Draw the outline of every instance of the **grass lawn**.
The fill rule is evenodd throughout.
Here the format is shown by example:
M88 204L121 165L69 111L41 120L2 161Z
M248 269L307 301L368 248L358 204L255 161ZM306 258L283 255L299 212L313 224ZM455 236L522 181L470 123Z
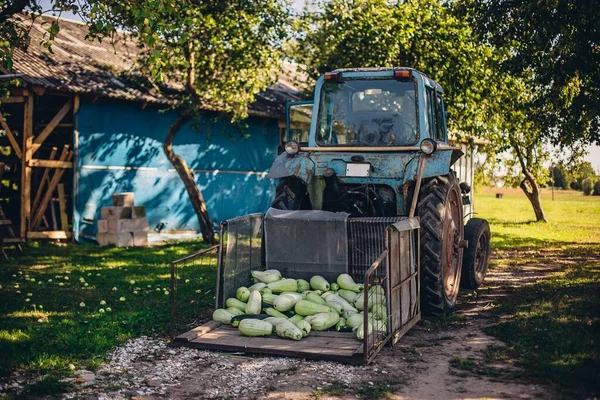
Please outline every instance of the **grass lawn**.
M168 331L169 311L170 261L206 247L200 242L181 242L175 244L150 248L100 248L95 244L65 245L42 243L29 247L24 254L8 261L0 260L0 380L18 369L25 373L48 374L55 379L68 372L69 364L92 369L102 361L107 350L132 337L155 334L166 336ZM183 307L205 308L213 305L216 270L210 267L196 270L196 277L186 284L189 291L197 292L198 301Z
M493 310L501 322L485 330L508 344L506 352L523 366L528 374L552 384L564 394L580 398L598 396L600 387L600 308L599 304L600 282L600 197L583 196L581 192L557 191L553 202L549 191L544 191L542 200L549 224L531 222L533 212L526 198L518 192L507 190L502 200L497 200L493 194L482 193L477 196L477 208L480 216L490 221L493 238L493 247L499 255L492 267L503 268L528 264L542 267L559 264L560 271L531 285L508 289L509 295Z

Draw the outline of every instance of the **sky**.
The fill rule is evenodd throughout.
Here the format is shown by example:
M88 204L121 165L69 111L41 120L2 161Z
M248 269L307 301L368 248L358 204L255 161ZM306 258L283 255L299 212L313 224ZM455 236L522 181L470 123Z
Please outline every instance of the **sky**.
M591 162L595 170L600 174L600 146L588 146L588 155L584 158L586 162L587 161ZM306 0L295 0L291 3L293 8L299 11L303 9ZM49 0L41 0L42 7L45 9L50 9L53 1ZM79 18L71 13L63 13L63 17L70 19L80 20Z
M584 158L586 162L587 161L591 162L592 165L597 174L600 175L600 146L589 146L588 149L588 155Z

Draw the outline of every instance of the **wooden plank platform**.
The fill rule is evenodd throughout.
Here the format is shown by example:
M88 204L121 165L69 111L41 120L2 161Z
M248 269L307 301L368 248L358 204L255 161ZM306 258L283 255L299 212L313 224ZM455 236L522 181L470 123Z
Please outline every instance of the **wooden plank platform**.
M350 364L363 364L363 343L358 341L352 332L338 332L330 331L320 332L312 331L309 336L299 341L284 339L274 335L267 337L245 337L235 328L219 322L212 321L174 338L173 344L176 345L200 349L257 354L342 362Z

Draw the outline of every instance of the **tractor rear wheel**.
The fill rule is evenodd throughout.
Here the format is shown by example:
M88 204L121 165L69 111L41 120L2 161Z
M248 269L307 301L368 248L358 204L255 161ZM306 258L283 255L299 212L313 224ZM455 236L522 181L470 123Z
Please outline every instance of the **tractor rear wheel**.
M420 251L421 273L421 303L423 311L430 315L440 315L450 312L455 306L460 284L462 260L463 220L463 206L458 181L453 172L447 175L434 178L424 183L421 190L418 205L420 220Z

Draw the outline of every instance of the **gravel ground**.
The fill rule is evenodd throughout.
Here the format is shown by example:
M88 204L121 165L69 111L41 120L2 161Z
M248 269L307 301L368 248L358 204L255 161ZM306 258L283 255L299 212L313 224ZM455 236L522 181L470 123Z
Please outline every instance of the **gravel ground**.
M340 382L348 385L357 379L364 367L355 367L327 362L315 362L286 358L251 357L167 346L162 340L146 337L141 337L129 341L111 353L109 361L101 365L95 373L83 370L75 371L76 378L65 379L76 384L78 391L66 394L65 398L92 398L100 400L127 399L132 397L153 398L171 397L170 391L192 376L199 383L206 383L195 394L197 398L214 399L235 397L257 398L264 394L275 384L285 383L285 378L288 374L301 371L300 376L308 382L313 380L313 374L318 374L317 386L334 382Z

